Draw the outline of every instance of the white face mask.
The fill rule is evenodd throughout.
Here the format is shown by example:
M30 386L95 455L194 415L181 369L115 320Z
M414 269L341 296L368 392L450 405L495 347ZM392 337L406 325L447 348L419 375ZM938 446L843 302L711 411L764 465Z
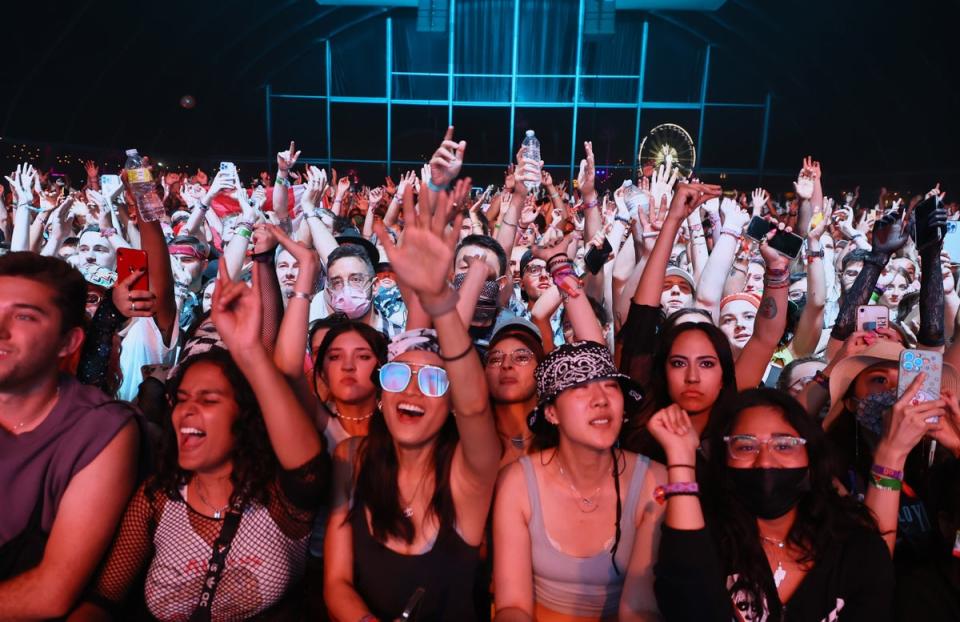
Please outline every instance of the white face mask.
M368 312L372 303L372 299L370 288L359 289L349 285L344 285L342 289L338 292L330 294L330 305L335 312L342 313L351 319L360 319Z

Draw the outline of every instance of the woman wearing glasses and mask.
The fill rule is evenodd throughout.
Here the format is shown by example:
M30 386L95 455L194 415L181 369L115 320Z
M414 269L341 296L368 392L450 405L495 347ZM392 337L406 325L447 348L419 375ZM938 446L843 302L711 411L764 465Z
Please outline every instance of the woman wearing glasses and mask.
M416 607L418 620L479 620L489 616L489 605L476 588L482 579L480 550L500 458L500 449L481 363L456 308L458 295L447 283L459 226L446 227L452 205L414 213L412 192L404 199L407 225L402 246L396 248L387 235L379 232L401 284L417 294L408 301L413 315L422 307L432 319L438 338L425 330L414 336L409 332L393 344L390 361L379 370L381 406L371 419L367 438L346 440L335 452L334 501L325 544L324 594L331 618L343 620L391 620ZM476 261L474 269L486 270L486 266Z
M693 467L700 440L687 414L674 404L656 413L647 427L666 452L669 482L656 495L666 503L666 514L656 571L656 598L667 620L719 620L892 620L893 565L871 513L850 497L840 497L834 486L827 441L822 429L795 400L776 390L757 389L744 392L715 409L718 425L714 428L708 474L700 491Z

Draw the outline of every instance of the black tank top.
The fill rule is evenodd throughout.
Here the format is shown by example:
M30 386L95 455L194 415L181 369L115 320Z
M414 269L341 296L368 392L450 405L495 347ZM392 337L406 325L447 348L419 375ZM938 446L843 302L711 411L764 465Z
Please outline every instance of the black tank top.
M417 588L422 586L425 590L414 619L418 622L447 621L451 620L466 621L489 619L490 612L486 586L483 577L479 548L465 543L453 526L441 524L434 545L428 552L418 555L408 555L397 553L374 539L367 524L365 505L357 498L357 509L352 518L354 566L354 587L376 617L381 620L392 620L399 617Z

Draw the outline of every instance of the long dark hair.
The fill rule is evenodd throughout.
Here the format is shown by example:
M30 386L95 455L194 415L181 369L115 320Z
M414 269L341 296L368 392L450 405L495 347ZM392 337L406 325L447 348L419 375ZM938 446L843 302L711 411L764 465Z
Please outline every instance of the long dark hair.
M667 378L667 362L675 342L683 334L693 331L699 331L705 335L711 343L717 355L722 371L722 386L717 402L718 403L737 393L736 369L733 356L727 337L719 328L712 324L702 323L684 322L674 326L665 332L654 355L650 377L649 397L641 412L642 425L645 426L650 417L659 410L670 405L673 401L669 394Z
M345 524L358 516L365 519L363 507L370 508L372 534L377 541L384 542L390 537L398 538L409 544L413 542L416 534L415 526L409 517L405 516L401 505L398 481L399 465L392 437L382 413L378 409L371 418L368 434L360 443L357 454L356 463L359 467L355 486L356 496L359 502L354 504L345 520ZM456 513L449 479L452 460L459 440L459 434L453 417L448 415L433 446L431 458L435 481L434 492L427 509L428 513L436 516L441 527L454 525Z
M201 362L211 363L217 366L227 379L234 391L234 398L239 408L239 416L231 428L237 440L230 456L233 466L230 478L234 488L230 501L232 505L241 505L248 501L256 501L264 505L270 502L269 487L275 480L278 466L254 392L240 370L227 352L221 348L214 347L207 351L194 355L185 360L167 387L167 398L172 410L177 402L176 396L179 386L189 369ZM151 495L162 493L173 499L180 499L180 487L189 483L193 473L179 467L177 433L173 427L172 416L165 416L163 423L162 439L157 472L146 484L146 492Z
M377 359L377 365L372 373L371 380L377 388L379 394L378 375L379 367L386 363L388 353L386 340L381 332L363 322L354 320L346 320L334 324L324 336L315 353L314 366L314 374L322 374L323 360L327 352L336 338L345 333L354 332L366 341Z
M817 563L828 552L835 549L853 532L861 530L877 531L876 522L867 508L849 496L841 496L834 487L835 461L829 441L818 422L791 396L773 389L762 388L744 391L718 403L712 414L710 441L709 468L704 470L703 493L704 510L727 574L738 573L744 587L759 604L765 597L773 619L779 619L780 607L775 585L770 581L769 562L761 546L756 517L737 500L726 462L727 452L723 437L729 435L743 410L755 407L767 407L777 410L783 417L807 442L805 446L809 462L809 489L800 500L795 521L786 540L802 552L798 562L802 564Z

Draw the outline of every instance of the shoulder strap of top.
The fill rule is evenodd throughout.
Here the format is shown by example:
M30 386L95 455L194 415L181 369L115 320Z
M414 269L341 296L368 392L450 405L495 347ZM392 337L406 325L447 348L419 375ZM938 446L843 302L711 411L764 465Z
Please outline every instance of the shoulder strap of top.
M625 504L625 516L633 521L645 477L649 464L649 458L638 453Z
M534 466L529 456L522 456L519 461L524 473L531 510L530 529L537 532L545 532L542 517L541 504Z

